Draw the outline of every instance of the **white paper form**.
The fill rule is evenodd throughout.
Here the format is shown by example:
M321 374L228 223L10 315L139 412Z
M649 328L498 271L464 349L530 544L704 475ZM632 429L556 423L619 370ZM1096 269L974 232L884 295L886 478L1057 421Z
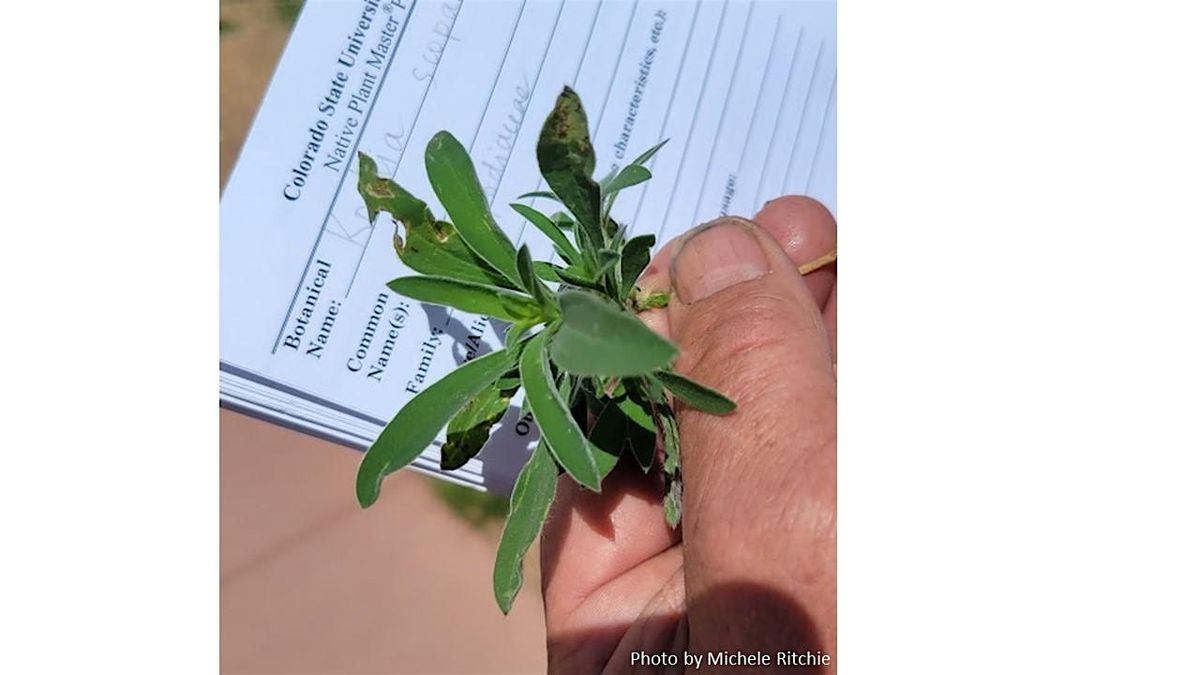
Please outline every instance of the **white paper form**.
M579 91L589 116L601 175L665 138L671 139L652 161L653 180L623 192L612 213L635 233L658 233L660 244L691 226L725 213L751 216L765 201L787 193L810 194L836 209L836 74L835 5L825 0L716 0L698 3L675 1L498 0L459 3L430 0L309 0L300 18L221 200L221 387L223 403L359 448L366 447L401 406L456 365L500 345L504 327L491 321L395 296L384 283L408 272L391 248L395 223L384 213L371 225L357 191L357 151L373 156L381 170L444 215L424 175L424 146L438 130L448 129L468 148L499 224L516 241L529 243L535 257L551 258L550 243L507 206L521 193L543 188L533 151L542 122L565 83ZM482 455L448 477L497 492L507 492L537 431L515 404ZM437 472L436 446L417 461L417 469ZM532 198L535 208L555 209Z

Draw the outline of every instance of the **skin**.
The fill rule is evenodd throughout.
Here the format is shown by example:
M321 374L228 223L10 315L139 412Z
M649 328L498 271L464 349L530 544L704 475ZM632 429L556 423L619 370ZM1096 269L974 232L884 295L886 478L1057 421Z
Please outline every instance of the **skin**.
M550 672L660 672L664 669L631 665L631 653L735 651L772 654L782 650L835 653L836 636L836 267L826 267L802 277L795 268L836 247L835 219L817 202L800 197L785 197L768 203L752 221L728 219L701 227L669 243L649 265L639 285L646 289L674 291L670 307L642 314L648 325L674 340L682 350L676 366L681 373L724 392L740 404L736 413L722 417L707 415L677 403L685 490L681 528L672 532L663 518L661 480L623 463L605 480L602 494L591 493L564 476L542 538L542 574Z

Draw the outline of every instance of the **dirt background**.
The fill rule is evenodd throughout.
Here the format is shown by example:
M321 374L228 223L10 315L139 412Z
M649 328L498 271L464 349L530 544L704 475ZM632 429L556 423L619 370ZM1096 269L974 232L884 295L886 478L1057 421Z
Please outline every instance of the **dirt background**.
M222 409L220 436L220 522L221 669L223 673L390 673L545 672L545 641L535 549L527 560L526 587L508 618L500 614L491 595L491 568L500 526L494 519L475 524L449 506L464 503L416 472L403 471L388 479L380 501L368 511L358 508L352 487L360 453ZM220 182L224 186L286 40L300 3L275 0L221 0L220 5Z

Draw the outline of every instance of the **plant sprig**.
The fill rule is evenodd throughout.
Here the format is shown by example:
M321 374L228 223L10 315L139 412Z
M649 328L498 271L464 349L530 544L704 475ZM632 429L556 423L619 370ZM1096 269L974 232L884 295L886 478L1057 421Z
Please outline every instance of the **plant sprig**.
M468 361L411 399L387 426L362 459L357 479L357 496L364 508L377 501L383 477L409 464L446 428L441 460L443 469L459 468L479 453L518 390L524 390L525 403L537 423L542 438L517 478L494 569L494 593L501 610L507 614L522 584L522 559L542 527L561 471L586 488L600 492L605 477L625 453L645 472L657 469L664 475L664 515L673 528L680 521L682 500L678 431L668 393L693 408L714 414L729 414L737 406L725 396L672 370L678 348L645 326L635 312L668 304L670 296L641 292L635 282L649 262L655 239L652 235L632 236L609 216L620 191L651 179L645 164L665 144L665 140L599 182L593 178L596 160L582 103L575 92L565 87L543 126L537 144L537 162L550 191L525 194L559 202L566 211L547 215L519 202L511 207L549 239L563 264L532 260L527 246L516 247L496 223L468 153L454 136L442 130L426 147L425 162L432 187L449 216L449 222L437 219L427 205L391 180L378 176L376 162L360 152L358 188L372 221L385 210L405 229L393 237L399 259L418 275L396 278L387 286L399 295L509 322L504 348Z

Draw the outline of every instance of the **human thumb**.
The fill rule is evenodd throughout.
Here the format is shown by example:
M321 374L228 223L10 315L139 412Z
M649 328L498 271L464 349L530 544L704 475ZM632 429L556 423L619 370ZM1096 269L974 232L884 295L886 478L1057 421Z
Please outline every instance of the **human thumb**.
M671 335L682 351L675 367L685 376L718 390L738 403L737 411L727 416L710 415L678 404L684 493L683 534L691 639L695 645L737 642L738 622L728 620L745 612L775 614L776 635L763 634L760 621L744 637L748 646L803 642L820 644L830 642L835 618L836 388L830 348L820 310L795 266L770 234L742 218L723 218L693 230L678 246L670 266L675 295L668 309ZM769 607L739 605L764 596L779 599Z

